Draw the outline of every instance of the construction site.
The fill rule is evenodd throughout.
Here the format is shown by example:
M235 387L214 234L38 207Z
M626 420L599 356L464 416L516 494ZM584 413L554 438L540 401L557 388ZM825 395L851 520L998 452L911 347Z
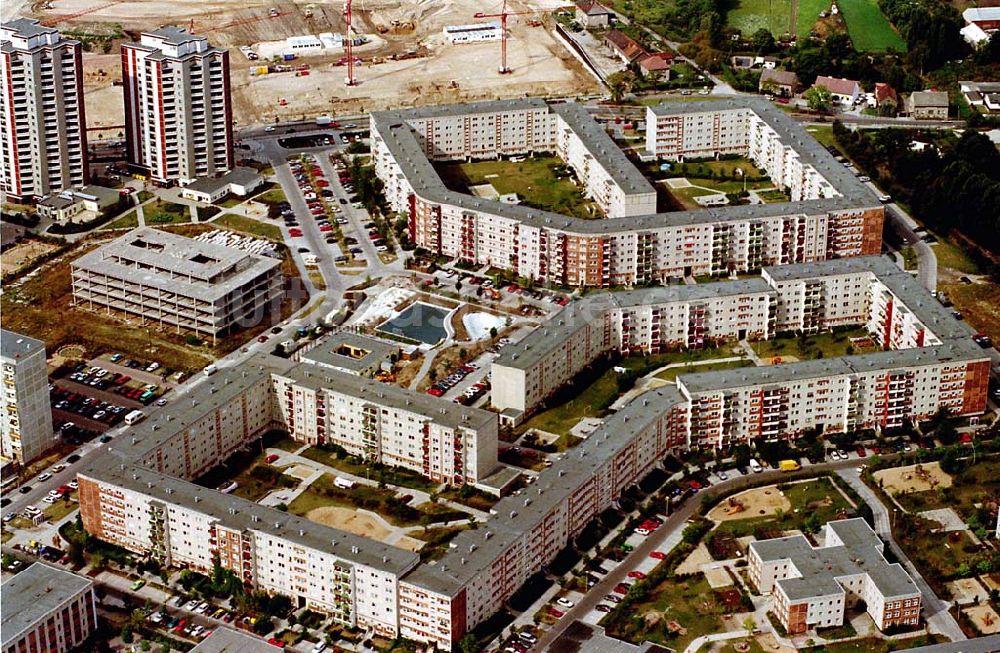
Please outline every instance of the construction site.
M558 40L551 12L562 5L556 0L546 0L490 5L467 0L354 0L349 17L344 1L328 4L273 0L261 4L230 0L13 0L4 5L3 20L21 15L36 18L84 42L85 87L88 127L111 139L122 122L119 44L136 40L141 32L165 25L178 25L207 38L212 45L230 48L231 78L235 118L238 126L363 112L394 107L532 95L580 95L600 90L595 80ZM507 73L501 74L501 43L496 41L453 43L444 33L444 27L488 22L502 15L506 24ZM256 53L258 47L270 56L278 43L302 38L318 42L317 34L339 47L275 58L274 64ZM348 58L338 44L346 41L350 18L354 85L346 84Z

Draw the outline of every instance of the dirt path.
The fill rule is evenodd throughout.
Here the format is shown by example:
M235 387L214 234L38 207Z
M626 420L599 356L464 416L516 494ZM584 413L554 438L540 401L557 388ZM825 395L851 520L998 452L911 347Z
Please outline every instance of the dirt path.
M799 9L799 0L791 0L790 21L789 32L793 37L797 36L797 20Z

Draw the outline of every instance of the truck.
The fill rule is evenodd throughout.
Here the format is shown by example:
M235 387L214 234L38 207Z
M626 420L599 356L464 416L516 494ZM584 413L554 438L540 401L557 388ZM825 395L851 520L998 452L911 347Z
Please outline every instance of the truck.
M348 479L341 477L337 476L335 479L334 484L336 487L344 489L351 489L355 486L354 482Z
M282 59L285 61L292 61L296 59L297 55L293 52L286 52L282 53Z
M779 461L779 467L781 471L796 471L802 468L800 464L797 460L786 459Z
M326 127L331 125L333 121L332 117L326 116L320 116L315 119L316 126Z

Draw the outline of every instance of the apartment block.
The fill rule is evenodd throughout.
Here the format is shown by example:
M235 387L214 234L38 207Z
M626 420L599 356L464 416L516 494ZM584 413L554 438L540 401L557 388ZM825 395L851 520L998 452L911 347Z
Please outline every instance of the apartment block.
M39 457L55 444L48 388L45 345L41 341L6 330L0 330L0 361L3 377L2 400L2 436L0 440L0 457L24 466Z
M62 38L56 29L42 26L36 19L20 18L0 25L0 88L4 100L0 105L0 190L16 201L31 201L88 183L86 124L83 94L82 51L80 41Z
M65 653L79 648L97 628L97 614L92 580L40 562L36 562L25 570L11 577L0 586L3 606L2 629L2 653Z
M921 593L909 575L899 563L888 564L884 556L884 543L862 518L828 522L824 527L822 545L814 548L803 535L751 542L749 546L749 571L751 580L762 594L772 594L772 611L790 635L801 634L812 628L838 627L844 624L845 609L861 603L882 632L894 626L917 625L920 619Z
M280 301L283 291L280 259L247 253L233 248L198 241L155 229L143 227L131 231L116 240L86 254L72 262L72 282L75 305L142 322L149 322L181 332L196 332L214 338L260 321Z
M464 406L337 370L303 363L273 376L279 419L295 440L314 444L335 444L364 459L394 467L410 468L435 481L460 486L467 483L475 485L497 470L498 419L495 413Z
M411 237L420 247L467 262L498 267L535 280L570 286L605 286L657 282L688 275L718 275L755 270L765 266L818 261L879 253L884 210L873 194L789 118L761 99L741 98L732 100L690 103L690 110L665 105L652 111L646 126L658 135L658 125L694 123L684 137L684 130L652 142L659 156L743 155L754 159L793 199L787 203L707 208L703 210L655 213L655 197L644 178L583 108L572 103L546 105L542 100L519 100L374 113L371 117L373 158L392 208L407 215ZM603 207L607 218L586 220L448 191L430 161L521 154L527 151L556 151L576 172L585 191Z
M142 33L139 42L122 44L122 75L125 103L125 126L128 163L158 183L190 183L198 178L215 176L234 167L229 50L211 47L203 36L195 36L175 26Z
M592 296L573 303L555 319L534 331L533 336L506 348L491 365L492 403L500 411L512 410L511 417L528 412L600 357L614 353L626 355L657 353L685 348L698 349L737 339L766 339L773 335L773 315L776 293L762 278L737 281L653 288Z

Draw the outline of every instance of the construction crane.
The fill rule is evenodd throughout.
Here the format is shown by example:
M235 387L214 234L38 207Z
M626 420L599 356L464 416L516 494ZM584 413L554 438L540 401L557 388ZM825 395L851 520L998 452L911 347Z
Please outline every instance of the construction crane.
M501 65L498 71L501 75L512 73L511 69L507 65L507 17L510 16L537 13L532 11L507 12L507 0L503 0L502 8L500 13L490 14L482 12L478 12L473 16L476 18L500 18L501 22Z
M346 21L345 47L346 49L348 73L345 82L348 87L355 86L357 83L354 77L353 36L352 35L352 0L346 0L344 14Z

